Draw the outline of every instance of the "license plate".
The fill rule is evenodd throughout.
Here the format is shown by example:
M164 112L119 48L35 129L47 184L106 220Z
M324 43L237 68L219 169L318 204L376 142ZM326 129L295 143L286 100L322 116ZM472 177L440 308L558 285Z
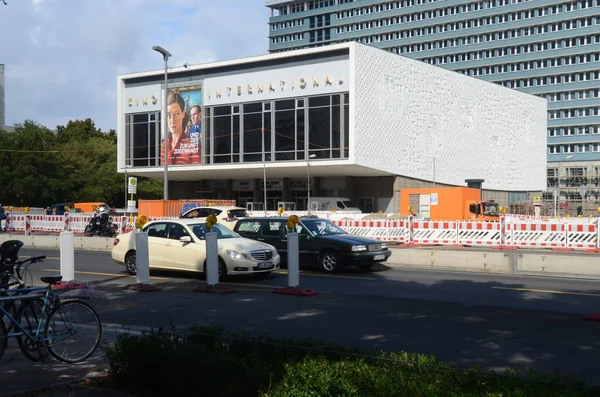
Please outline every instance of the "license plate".
M273 266L273 264L269 262L265 263L259 263L258 266L259 269L265 269L272 268Z
M385 255L375 255L373 259L376 260L381 260L385 259Z

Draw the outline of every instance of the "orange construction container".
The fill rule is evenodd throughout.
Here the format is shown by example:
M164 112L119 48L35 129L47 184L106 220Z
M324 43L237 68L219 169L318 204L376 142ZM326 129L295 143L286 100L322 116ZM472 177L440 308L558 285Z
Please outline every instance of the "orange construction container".
M429 210L429 214L428 219L435 220L457 221L460 220L489 220L498 221L498 215L490 216L486 213L485 217L476 215L469 212L469 205L476 204L485 203L485 208L491 208L494 212L497 207L497 203L481 201L481 191L478 189L463 187L442 187L438 188L427 188L405 189L400 189L400 215L409 215L409 206L411 206L415 214L421 211L419 204L421 195L429 195L429 206L425 205L424 210Z

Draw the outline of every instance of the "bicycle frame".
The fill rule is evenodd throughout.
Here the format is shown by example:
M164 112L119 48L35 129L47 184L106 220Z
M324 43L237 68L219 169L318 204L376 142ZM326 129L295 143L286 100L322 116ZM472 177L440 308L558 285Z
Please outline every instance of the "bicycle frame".
M34 333L29 332L14 318L4 309L3 305L0 305L0 312L4 314L21 332L12 332L7 334L6 338L19 336L23 335L32 341L37 341L45 344L64 335L62 334L47 338L41 338L40 335L43 331L42 327L43 322L41 317L38 321L37 327ZM60 303L60 298L53 293L51 285L46 286L48 287L33 287L13 289L9 292L19 292L26 291L30 292L41 291L45 291L42 309L42 317L46 313L48 313L53 306ZM0 302L12 300L21 300L19 301L33 300L41 297L41 294L26 294L4 297L0 297ZM77 332L71 324L69 335ZM61 316L65 322L71 320L66 316Z

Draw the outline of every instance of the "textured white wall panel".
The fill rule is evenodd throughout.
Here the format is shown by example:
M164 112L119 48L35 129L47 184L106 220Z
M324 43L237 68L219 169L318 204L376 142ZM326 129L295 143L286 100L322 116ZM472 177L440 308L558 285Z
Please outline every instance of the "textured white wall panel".
M546 133L547 105L544 99L523 93L364 45L354 44L355 79L353 83L354 117L354 162L362 166L388 171L392 173L427 180L433 180L433 156L436 163L435 178L437 182L464 186L466 178L483 178L485 189L512 190L546 190Z

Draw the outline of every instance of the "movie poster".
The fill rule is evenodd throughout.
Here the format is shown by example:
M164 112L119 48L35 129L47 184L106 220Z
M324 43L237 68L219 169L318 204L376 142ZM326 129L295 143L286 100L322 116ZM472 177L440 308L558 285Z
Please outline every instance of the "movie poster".
M201 146L203 141L202 126L202 90L201 86L192 86L169 89L167 101L168 137L168 165L202 164L202 153ZM161 155L161 163L164 164L164 140Z

